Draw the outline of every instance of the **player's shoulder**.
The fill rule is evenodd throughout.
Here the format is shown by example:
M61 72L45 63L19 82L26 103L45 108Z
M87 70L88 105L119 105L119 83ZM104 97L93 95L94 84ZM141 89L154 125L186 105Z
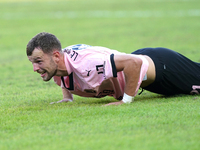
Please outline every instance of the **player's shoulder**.
M61 51L66 52L73 50L74 51L81 50L93 47L91 45L83 44L74 44L76 45L72 45L68 46Z
M70 54L71 52L76 53L74 52L85 55L86 54L91 54L95 55L102 54L115 54L122 53L116 50L111 49L106 47L100 46L93 46L86 44L74 44L76 45L72 45L68 46L61 51L68 53L66 54Z

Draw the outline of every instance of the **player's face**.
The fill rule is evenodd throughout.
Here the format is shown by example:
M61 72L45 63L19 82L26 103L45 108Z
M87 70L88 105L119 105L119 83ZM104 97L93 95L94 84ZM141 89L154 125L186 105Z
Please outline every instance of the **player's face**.
M57 68L57 64L55 63L51 54L47 54L42 51L42 50L35 48L31 56L28 56L28 58L32 63L34 72L36 72L40 74L43 79L43 81L49 81L55 74L56 76Z

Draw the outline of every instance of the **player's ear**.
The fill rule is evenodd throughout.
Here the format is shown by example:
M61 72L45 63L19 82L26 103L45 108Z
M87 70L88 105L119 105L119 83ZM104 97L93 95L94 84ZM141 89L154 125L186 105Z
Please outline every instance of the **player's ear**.
M59 51L55 50L54 52L53 50L53 58L56 63L58 63L60 59L60 55L61 56Z

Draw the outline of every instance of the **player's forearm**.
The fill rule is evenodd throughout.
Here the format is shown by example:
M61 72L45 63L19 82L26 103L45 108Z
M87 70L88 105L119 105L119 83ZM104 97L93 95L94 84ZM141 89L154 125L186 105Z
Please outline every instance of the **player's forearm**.
M124 91L125 93L131 96L134 96L136 91L139 79L140 73L140 69L138 68L133 70L135 71L133 72L128 71L128 72L127 74L125 70L124 72L125 76L125 83L126 83Z
M135 93L137 88L140 75L141 65L142 67L142 61L140 59L136 59L138 60L130 61L128 66L127 64L126 67L124 69L125 79L126 85L124 91L123 102L128 103L132 102L134 98Z
M67 89L63 88L62 87L63 99L66 99L73 100L73 96Z

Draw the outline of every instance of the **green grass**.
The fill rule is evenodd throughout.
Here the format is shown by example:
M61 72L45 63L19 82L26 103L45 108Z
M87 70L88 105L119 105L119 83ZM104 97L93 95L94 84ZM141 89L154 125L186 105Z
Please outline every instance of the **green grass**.
M173 97L166 97L145 91L142 95L135 97L135 102L128 105L105 107L101 106L115 100L111 97L107 97L100 99L82 98L75 95L75 101L71 103L67 103L51 105L48 103L62 99L61 89L51 81L46 83L42 81L39 75L33 72L32 66L26 56L25 49L28 42L35 34L44 31L53 33L60 39L63 47L74 44L81 43L103 46L129 53L137 49L144 47L155 47L160 46L170 48L183 54L195 61L200 62L200 29L200 17L199 0L148 0L91 0L43 1L22 1L12 0L10 1L0 0L0 76L0 149L3 150L36 150L40 149L45 150L63 149L78 150L103 150L130 150L134 149L143 150L153 150L157 149L168 150L198 150L200 146L200 96L189 96L181 95Z

